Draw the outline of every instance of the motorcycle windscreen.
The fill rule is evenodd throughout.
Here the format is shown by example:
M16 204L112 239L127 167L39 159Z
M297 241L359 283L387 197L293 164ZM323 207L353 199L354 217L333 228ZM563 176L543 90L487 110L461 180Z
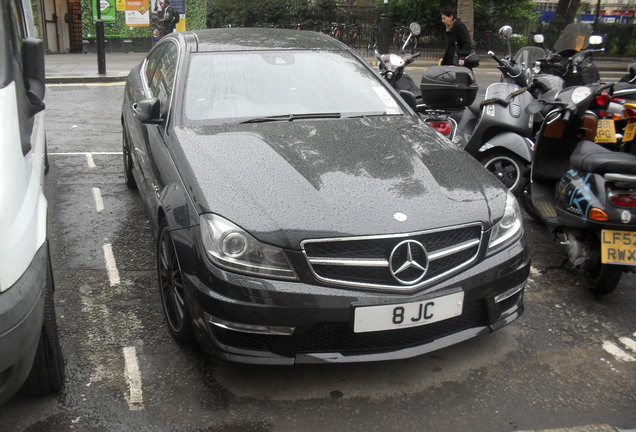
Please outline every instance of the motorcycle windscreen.
M518 50L514 57L515 63L523 65L526 67L532 67L536 61L545 57L545 53L543 49L535 46L524 46Z
M555 43L553 49L555 52L559 52L567 50L573 50L580 51L587 47L589 38L592 34L593 30L592 25L587 23L572 23L567 25Z

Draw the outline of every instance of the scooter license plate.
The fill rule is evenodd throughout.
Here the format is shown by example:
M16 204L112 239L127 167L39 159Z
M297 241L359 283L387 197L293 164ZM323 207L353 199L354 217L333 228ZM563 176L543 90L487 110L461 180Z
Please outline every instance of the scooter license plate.
M636 135L636 122L629 122L624 131L622 142L632 141Z
M598 121L596 134L595 138L595 142L600 143L616 143L616 132L614 122L612 119L599 119Z
M636 266L636 232L631 231L602 230L601 235L601 261L605 264L616 264Z

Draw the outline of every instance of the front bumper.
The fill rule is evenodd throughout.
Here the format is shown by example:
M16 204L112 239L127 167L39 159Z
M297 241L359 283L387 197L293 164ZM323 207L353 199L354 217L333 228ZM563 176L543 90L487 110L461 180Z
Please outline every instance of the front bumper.
M271 280L239 275L223 271L212 265L203 257L191 257L197 265L184 271L187 301L193 320L196 337L204 349L216 356L233 362L263 364L279 364L376 361L409 358L446 347L505 326L520 316L523 311L523 292L530 267L530 258L524 235L518 242L492 256L480 260L476 264L451 278L414 293L373 292L308 283ZM463 312L460 316L417 327L355 334L352 327L355 307L429 301L459 290L464 292ZM299 275L303 281L309 281L311 273ZM188 254L192 250L176 252Z
M27 270L13 286L0 294L0 404L4 403L18 391L25 381L31 369L36 352L43 324L44 304L44 290L48 268L48 248L45 242L37 252Z

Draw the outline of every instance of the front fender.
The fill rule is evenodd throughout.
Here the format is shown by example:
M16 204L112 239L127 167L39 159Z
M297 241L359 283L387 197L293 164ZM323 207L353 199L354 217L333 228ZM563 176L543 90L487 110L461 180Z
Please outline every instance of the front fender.
M529 139L512 132L505 132L494 136L481 146L478 153L482 153L499 147L511 152L519 156L529 163L532 161L532 141Z
M160 199L160 212L163 212L171 231L192 227L199 224L198 214L192 205L185 189L180 184L170 184L163 189Z

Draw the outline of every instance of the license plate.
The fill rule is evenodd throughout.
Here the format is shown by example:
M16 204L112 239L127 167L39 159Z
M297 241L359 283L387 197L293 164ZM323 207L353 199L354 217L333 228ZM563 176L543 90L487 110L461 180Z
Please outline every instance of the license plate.
M632 141L636 135L636 121L630 121L626 127L624 131L622 142Z
M354 332L359 333L389 330L425 325L451 318L462 314L463 307L464 291L424 301L399 304L361 307L355 308L354 319Z
M616 134L614 122L612 119L599 119L598 121L596 134L595 138L595 142L600 143L616 143Z
M613 264L632 265L636 265L636 232L609 230L602 230L601 237L601 259L602 263Z

